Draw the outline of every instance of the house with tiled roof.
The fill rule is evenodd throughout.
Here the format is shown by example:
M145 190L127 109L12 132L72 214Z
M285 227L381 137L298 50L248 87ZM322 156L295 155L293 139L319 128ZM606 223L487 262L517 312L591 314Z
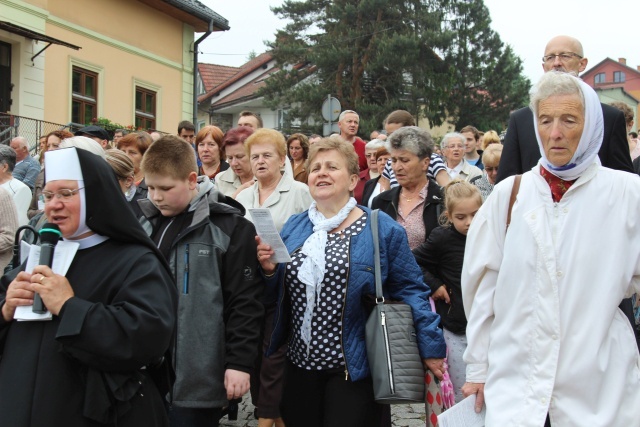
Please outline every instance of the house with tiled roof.
M610 58L605 58L580 76L584 82L594 88L602 103L609 104L612 102L619 101L625 103L631 107L635 113L634 125L632 130L638 129L638 119L640 116L640 65L634 68L626 64L626 58L620 58L616 61Z
M220 85L232 77L239 72L240 68L238 67L219 65L215 64L199 63L198 66L198 93L199 95L207 93L215 87Z
M206 33L229 30L228 21L197 0L0 0L0 135L0 142L17 133L28 138L30 144L34 145L39 135L55 129L36 127L21 129L16 123L24 124L30 119L68 125L75 123L83 125L98 117L103 117L120 124L175 133L180 120L194 120L194 103L195 33ZM214 79L211 86L221 83Z
M264 105L263 98L257 92L265 85L265 81L274 73L280 69L275 66L275 61L270 53L266 52L259 55L239 67L229 67L213 64L198 64L202 91L198 97L199 109L198 120L200 125L206 122L220 127L225 131L237 124L239 112L249 110L261 116L265 127L277 129L281 127L283 110L272 110ZM218 76L211 76L217 72Z

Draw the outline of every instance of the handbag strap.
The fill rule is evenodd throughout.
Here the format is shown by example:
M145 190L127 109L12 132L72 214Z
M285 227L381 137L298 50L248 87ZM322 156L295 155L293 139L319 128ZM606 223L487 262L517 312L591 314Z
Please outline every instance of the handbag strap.
M374 274L375 278L376 298L376 304L380 304L384 303L384 299L383 295L381 277L380 255L379 248L378 219L379 209L374 209L376 210L372 210L371 217L371 222L373 238L374 254Z
M514 181L510 197L506 227L508 229L511 221L511 217L512 209L515 203L519 189L521 181L522 175L516 175Z

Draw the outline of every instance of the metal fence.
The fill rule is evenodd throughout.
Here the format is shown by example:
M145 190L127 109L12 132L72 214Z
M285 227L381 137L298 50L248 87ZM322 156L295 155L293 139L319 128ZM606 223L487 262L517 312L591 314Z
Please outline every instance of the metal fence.
M39 144L39 138L46 135L52 131L65 129L74 132L80 126L73 124L66 125L39 120L31 118L13 115L4 113L0 113L0 144L8 145L11 140L18 136L26 138L30 150L32 154L36 154L40 151Z
M0 144L8 145L12 139L18 136L26 138L30 151L32 155L38 154L40 150L39 143L40 136L45 136L53 131L60 130L67 130L72 133L88 125L74 123L60 124L26 117L13 115L5 113L0 113ZM120 128L116 126L104 125L100 124L99 126L106 130L111 141L116 130ZM167 133L155 130L162 135L166 135ZM132 131L128 129L124 130L128 133Z

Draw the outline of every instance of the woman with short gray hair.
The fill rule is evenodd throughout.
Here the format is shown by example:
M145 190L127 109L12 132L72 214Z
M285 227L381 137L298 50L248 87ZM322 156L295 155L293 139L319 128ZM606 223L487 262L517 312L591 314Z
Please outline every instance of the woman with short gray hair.
M378 169L376 153L379 148L385 147L385 141L381 139L374 139L365 144L365 155L368 167L359 173L359 180L354 191L354 197L359 204L367 205L364 199L364 190L366 183L372 180L377 180L380 175L381 170Z
M477 167L470 164L464 159L466 139L461 133L453 132L452 133L448 133L443 137L441 145L444 156L447 171L451 179L457 179L469 182L474 178L482 175L482 171Z
M391 157L392 167L399 186L378 195L372 202L372 209L380 209L395 219L404 227L407 232L411 249L415 248L425 241L432 230L438 226L439 206L442 200L441 192L437 184L426 177L433 148L433 139L427 131L415 126L407 126L396 129L387 140Z
M30 188L25 184L11 175L16 163L16 152L9 146L0 144L0 188L4 188L12 197L16 206L18 214L18 222L20 226L28 224L27 212L32 196Z

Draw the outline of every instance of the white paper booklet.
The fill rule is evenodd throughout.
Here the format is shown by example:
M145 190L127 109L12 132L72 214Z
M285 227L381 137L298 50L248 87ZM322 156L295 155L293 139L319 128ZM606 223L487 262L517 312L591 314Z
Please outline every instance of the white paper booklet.
M476 395L471 395L444 412L438 416L438 423L439 427L485 427L485 412L486 410L484 406L480 413L475 413L475 407Z
M61 241L57 243L54 254L52 269L54 273L62 275L66 274L80 245L75 242L65 241ZM26 272L32 272L34 267L39 264L40 252L40 246L21 242L21 262L24 262L28 253L28 260L25 269ZM52 314L48 311L41 314L32 312L32 305L28 306L21 306L17 307L13 318L19 321L46 321L52 319Z
M269 244L274 251L274 255L271 257L270 261L274 263L284 263L292 261L285 245L281 238L273 220L269 209L249 209L249 211L258 235L264 243Z

